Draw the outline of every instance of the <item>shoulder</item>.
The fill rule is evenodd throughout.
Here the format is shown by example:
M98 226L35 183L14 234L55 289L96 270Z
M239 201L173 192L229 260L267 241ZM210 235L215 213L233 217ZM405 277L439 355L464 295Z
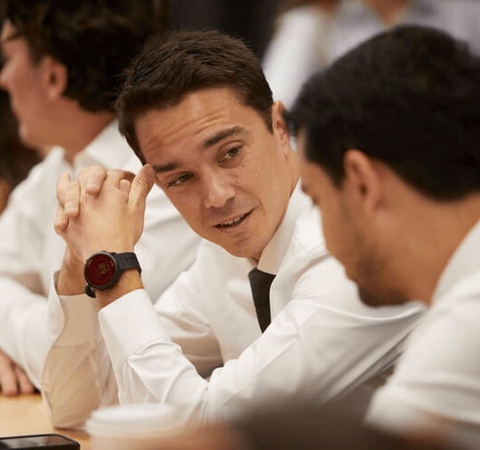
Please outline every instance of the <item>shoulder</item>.
M65 162L63 156L63 150L59 148L53 148L42 161L32 168L29 174L15 189L12 194L12 201L15 202L25 198L26 197L36 201L47 198L48 200L55 199L56 191L56 186L58 178L69 168Z

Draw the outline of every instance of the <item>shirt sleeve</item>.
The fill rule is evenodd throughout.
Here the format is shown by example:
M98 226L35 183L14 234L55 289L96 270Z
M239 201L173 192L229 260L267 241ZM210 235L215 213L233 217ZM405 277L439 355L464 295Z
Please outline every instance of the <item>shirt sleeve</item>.
M147 393L142 383L137 389L137 378L133 372L113 372L118 360L125 362L126 354L150 341L150 335L161 326L163 343L167 341L174 352L186 352L182 359L196 373L207 376L213 368L221 364L221 356L217 342L200 310L195 308L194 298L190 297L188 307L185 302L168 299L177 299L181 292L191 292L186 271L156 303L162 304L163 314L159 316L146 290L134 291L101 310L100 317L107 314L123 336L117 346L109 339L108 325L102 324L102 330L110 349L108 353L100 330L98 314L91 299L84 295L59 297L52 286L49 299L49 334L56 337L46 357L42 378L42 392L49 406L53 425L60 428L82 428L91 412L98 407L118 403L118 395L122 399L127 397L126 391L134 393L129 397L136 401L145 401ZM122 383L118 393L115 377ZM175 338L178 343L174 344L170 337Z
M480 342L478 330L478 318L480 314L478 272L463 287L448 291L447 303L433 305L409 339L405 351L388 383L377 391L370 406L366 420L369 424L395 432L408 433L425 432L432 429L435 434L444 433L446 440L454 439L470 448L472 442L480 442L479 421L478 416L480 384L480 372L477 355Z
M117 403L117 389L104 343L99 330L97 312L91 299L84 294L59 297L52 285L48 302L49 325L48 334L51 338L50 349L45 357L42 375L42 393L49 406L52 424L59 428L82 428L86 419L92 411L100 406Z
M49 210L42 208L44 200L48 201L48 195L38 188L38 180L43 172L43 162L33 170L30 176L12 192L8 206L0 216L0 298L0 348L23 368L34 385L39 388L41 369L48 339L45 332L45 328L47 313L45 284L38 266L47 266L44 246L46 235L51 228ZM49 248L51 254L56 254L57 249ZM43 216L37 214L39 209L45 211Z
M14 361L24 369L28 377L35 387L40 389L40 376L45 356L50 344L50 338L46 330L48 315L45 298L30 291L14 281L7 278L1 278L0 283L2 293L6 295L0 299L0 348Z

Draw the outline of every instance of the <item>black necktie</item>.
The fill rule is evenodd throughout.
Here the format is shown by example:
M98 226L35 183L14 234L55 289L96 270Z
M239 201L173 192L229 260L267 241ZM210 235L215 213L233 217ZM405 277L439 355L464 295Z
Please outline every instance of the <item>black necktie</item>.
M254 267L249 273L249 279L253 298L256 310L258 321L262 332L266 329L270 322L271 318L269 301L270 287L275 275L264 272Z

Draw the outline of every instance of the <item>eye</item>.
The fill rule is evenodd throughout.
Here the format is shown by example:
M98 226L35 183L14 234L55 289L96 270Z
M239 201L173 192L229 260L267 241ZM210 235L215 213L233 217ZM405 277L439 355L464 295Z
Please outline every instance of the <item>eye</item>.
M184 174L177 177L170 181L166 183L167 188L173 187L180 186L184 184L192 178L192 175L190 174Z
M238 157L241 152L242 148L242 147L238 146L240 147L235 147L228 150L220 159L220 161L227 161L235 158Z

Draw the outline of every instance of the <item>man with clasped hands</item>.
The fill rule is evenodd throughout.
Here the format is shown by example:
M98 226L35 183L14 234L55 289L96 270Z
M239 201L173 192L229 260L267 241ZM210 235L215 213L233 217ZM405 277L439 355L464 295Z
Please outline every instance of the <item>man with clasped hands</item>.
M359 395L352 407L363 408L371 393L399 355L403 342L424 309L417 303L377 310L361 304L354 285L347 280L339 263L328 254L319 227L318 213L300 187L297 156L292 149L282 103L274 101L257 59L241 41L214 31L185 31L152 41L135 60L116 104L121 132L145 165L136 176L119 170L106 171L96 166L82 172L75 181L64 175L58 186L59 208L55 228L69 246L53 297L77 294L85 290L84 261L88 295L80 308L95 302L105 350L88 356L90 369L64 379L60 369L63 356L76 350L69 342L89 347L89 336L69 335L68 325L55 342L46 363L43 389L55 417L74 413L77 425L90 413L84 397L70 395L87 385L98 384L88 395L100 395L104 385L117 381L119 402L157 402L178 405L186 421L209 420L241 411L246 407L275 400L306 397L321 404L350 395ZM143 288L140 270L132 251L142 232L145 198L154 183L163 190L192 228L207 241L202 245L195 262L154 305ZM248 273L255 268L275 276L270 291L271 324L261 333L248 283ZM107 269L121 253L126 270ZM95 314L84 329L97 327Z

